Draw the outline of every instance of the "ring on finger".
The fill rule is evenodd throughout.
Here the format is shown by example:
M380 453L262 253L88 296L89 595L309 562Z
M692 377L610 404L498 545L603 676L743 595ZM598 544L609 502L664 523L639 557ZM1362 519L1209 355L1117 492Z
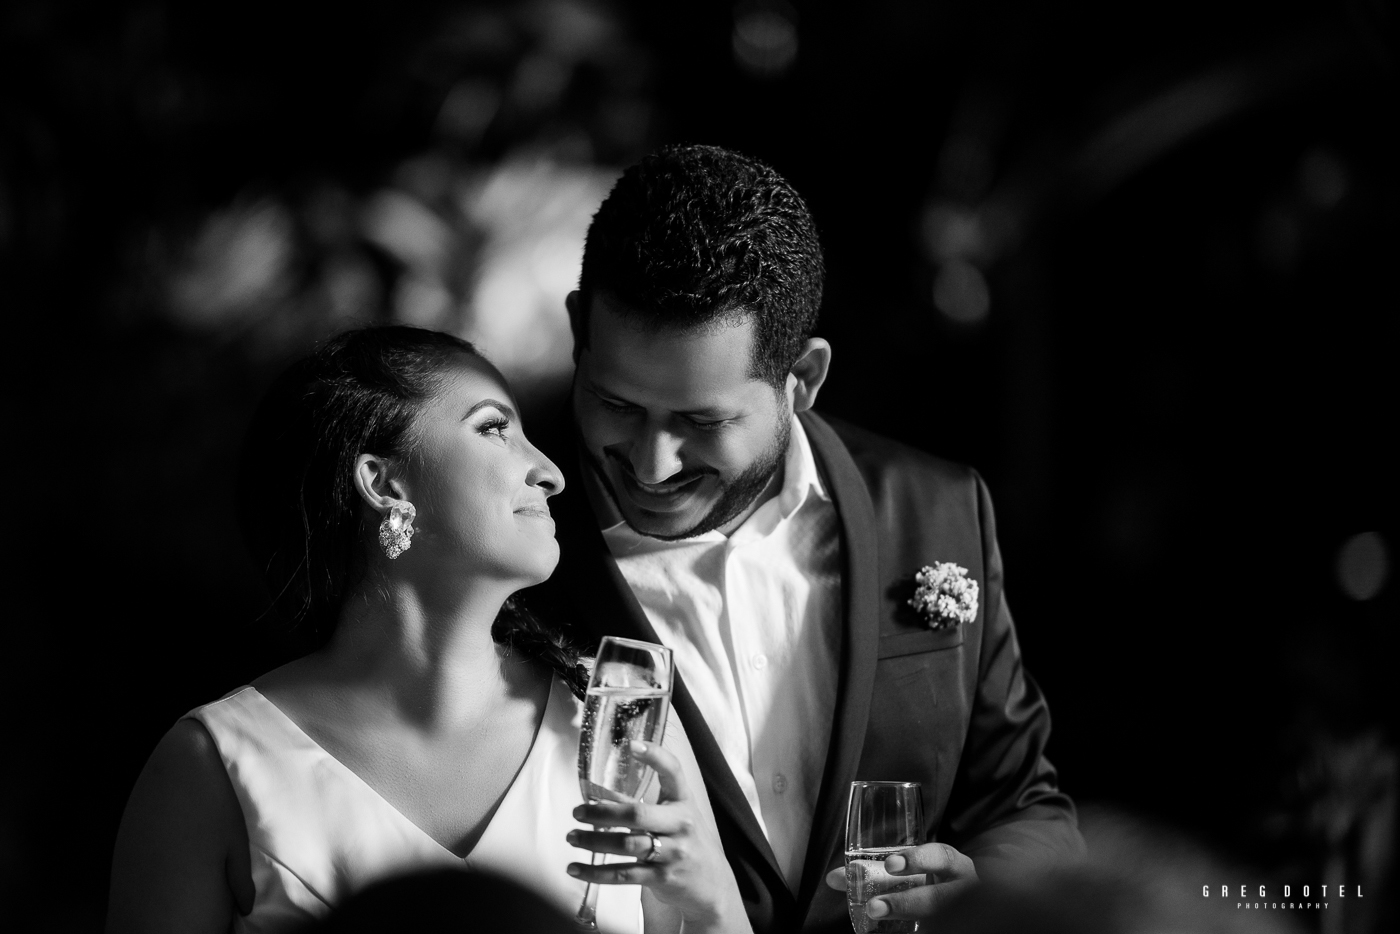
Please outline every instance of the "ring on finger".
M659 853L660 839L654 832L646 831L647 835L650 839L650 846L647 852L641 858L641 862L650 863L654 862Z

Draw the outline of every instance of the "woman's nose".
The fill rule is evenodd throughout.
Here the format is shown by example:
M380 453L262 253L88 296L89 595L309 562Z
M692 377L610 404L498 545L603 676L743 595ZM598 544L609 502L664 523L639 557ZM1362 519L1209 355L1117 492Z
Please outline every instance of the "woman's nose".
M527 484L539 487L544 490L547 496L554 496L565 488L565 481L561 471L547 456L531 445L530 450L533 461L527 477Z

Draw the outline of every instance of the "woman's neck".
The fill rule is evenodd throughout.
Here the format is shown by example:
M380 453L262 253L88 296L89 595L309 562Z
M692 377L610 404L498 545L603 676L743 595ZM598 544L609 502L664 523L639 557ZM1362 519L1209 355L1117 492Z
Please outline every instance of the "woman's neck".
M324 663L336 677L351 680L381 697L404 720L427 732L450 731L476 724L496 700L523 691L538 675L524 659L509 657L491 638L491 627L507 595L499 589L456 596L450 603L432 602L410 584L395 582L381 588L361 586L348 596L332 640L322 652Z

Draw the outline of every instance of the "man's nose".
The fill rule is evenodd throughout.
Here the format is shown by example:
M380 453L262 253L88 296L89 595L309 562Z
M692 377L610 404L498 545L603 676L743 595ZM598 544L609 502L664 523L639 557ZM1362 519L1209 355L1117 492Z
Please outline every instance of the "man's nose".
M682 466L679 454L682 439L659 427L648 427L644 435L631 447L630 460L634 476L643 483L652 484L662 483L680 471Z

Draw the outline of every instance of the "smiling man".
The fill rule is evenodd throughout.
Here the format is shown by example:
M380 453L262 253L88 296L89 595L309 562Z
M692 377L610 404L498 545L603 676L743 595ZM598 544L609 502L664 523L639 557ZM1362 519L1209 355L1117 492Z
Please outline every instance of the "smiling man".
M1045 701L1025 671L1005 598L990 501L976 472L812 412L831 362L831 346L814 335L825 272L815 226L802 199L778 173L756 161L712 146L664 149L627 170L599 209L588 232L579 290L568 296L577 367L571 396L577 449L555 457L586 494L558 500L561 563L553 579L530 593L531 604L591 642L608 633L664 643L674 650L678 674L674 706L695 746L728 855L756 931L848 931L842 848L847 790L852 779L914 781L923 784L926 843L890 858L885 868L925 884L871 901L871 917L928 919L956 889L1020 860L1077 855L1082 848L1073 810L1043 752L1050 728ZM957 620L911 606L921 567L956 564L979 588Z
M576 292L568 302L576 319L587 317L587 344L580 351L574 393L574 411L595 475L628 526L639 534L664 541L691 538L716 530L729 533L769 497L779 482L792 431L791 418L795 402L807 409L826 371L830 348L817 338L788 369L789 375L778 387L753 374L754 319L747 316L724 317L678 329L653 326L607 292L593 295L586 314Z

